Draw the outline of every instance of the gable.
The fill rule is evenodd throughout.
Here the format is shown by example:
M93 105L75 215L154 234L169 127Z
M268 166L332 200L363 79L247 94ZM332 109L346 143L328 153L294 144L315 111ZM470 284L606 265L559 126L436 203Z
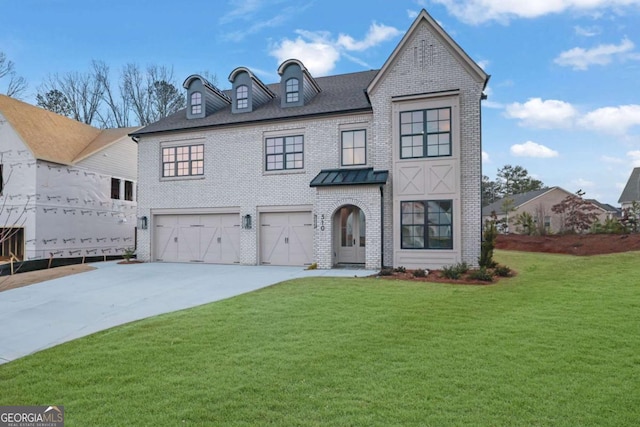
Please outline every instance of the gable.
M431 86L441 86L446 88L440 90L457 89L449 83L452 79L450 71L457 68L480 85L483 90L489 77L434 20L427 12L423 9L368 87L368 93L374 93L381 81L385 79L389 73L397 73L421 79L419 86L424 87L425 83ZM405 91L403 95L411 94L413 92Z

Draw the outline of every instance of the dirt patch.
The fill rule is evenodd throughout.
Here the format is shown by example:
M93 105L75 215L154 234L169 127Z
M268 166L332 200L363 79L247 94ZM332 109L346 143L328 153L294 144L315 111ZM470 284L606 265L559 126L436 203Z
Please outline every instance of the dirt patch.
M48 269L22 273L6 276L0 276L0 292L29 285L36 283L54 279L70 275L84 272L96 269L88 264L78 264L76 265L64 266Z
M496 249L536 252L541 252L567 254L582 256L595 255L633 251L640 251L640 234L617 235L611 234L560 235L538 236L512 235L499 235L496 242Z

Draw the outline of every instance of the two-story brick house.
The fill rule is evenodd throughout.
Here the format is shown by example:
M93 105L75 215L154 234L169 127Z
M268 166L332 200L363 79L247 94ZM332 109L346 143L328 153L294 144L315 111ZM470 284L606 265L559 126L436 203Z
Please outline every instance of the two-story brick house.
M380 70L314 78L299 60L287 60L278 67L280 82L266 85L248 69L240 66L230 73L231 90L222 91L197 74L185 79L188 108L134 133L139 149L139 184L138 217L150 227L138 231L138 258L150 261L295 265L317 264L321 269L340 264L362 264L369 268L394 265L410 268L435 268L462 261L477 265L481 236L481 103L488 76L423 9Z

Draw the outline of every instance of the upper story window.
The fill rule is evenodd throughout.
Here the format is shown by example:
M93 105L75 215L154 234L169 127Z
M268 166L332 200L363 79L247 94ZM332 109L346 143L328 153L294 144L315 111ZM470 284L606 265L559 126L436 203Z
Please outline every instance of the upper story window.
M366 164L366 130L350 130L348 131L342 131L341 136L341 152L342 166L361 165Z
M120 199L120 184L121 180L116 178L111 178L111 199Z
M266 167L267 171L279 170L302 169L304 166L304 147L303 136L293 136L270 138L265 139Z
M452 155L451 120L451 107L401 112L400 117L401 136L400 141L400 158L439 157Z
M243 109L248 107L248 86L244 85L241 85L236 88L236 99L237 104L236 104L238 109Z
M294 103L299 101L299 80L296 78L291 78L286 81L285 85L286 95L286 103Z
M125 180L124 185L124 200L131 201L135 200L134 199L133 194L133 182L131 181Z
M201 114L202 112L202 96L201 92L195 92L191 94L191 114Z
M401 202L401 247L404 249L453 249L453 239L452 226L453 222L452 213L452 200L430 200L428 201L409 201Z
M189 146L167 147L162 149L162 177L196 176L204 174L204 145L193 145Z

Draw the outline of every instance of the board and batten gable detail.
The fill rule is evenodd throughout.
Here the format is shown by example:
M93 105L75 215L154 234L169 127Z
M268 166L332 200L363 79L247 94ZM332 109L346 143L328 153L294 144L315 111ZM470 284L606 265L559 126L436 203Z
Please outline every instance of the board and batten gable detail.
M385 230L389 229L393 237L385 240L385 265L402 265L408 268L436 268L463 261L476 266L480 253L481 231L481 204L480 195L481 173L481 143L480 100L488 77L435 22L426 12L422 12L369 86L369 93L374 113L373 146L376 150L374 167L389 169L393 192L392 200L386 200L385 209L393 214L385 217ZM401 201L451 200L452 204L453 249L403 249L401 239ZM400 115L401 111L436 109L442 107L451 108L452 143L450 156L402 158L400 151Z

